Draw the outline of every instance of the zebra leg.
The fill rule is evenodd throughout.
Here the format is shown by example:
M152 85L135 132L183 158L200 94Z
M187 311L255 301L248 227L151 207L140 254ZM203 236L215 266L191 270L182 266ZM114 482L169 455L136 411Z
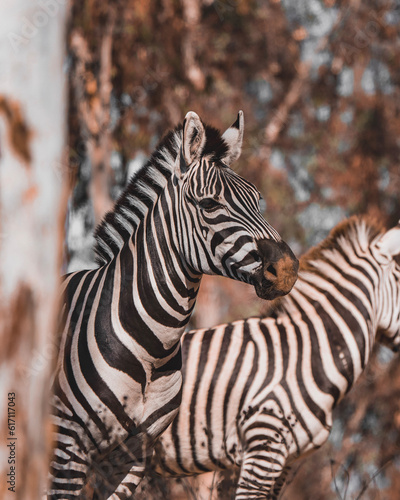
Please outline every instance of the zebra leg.
M278 499L281 493L283 488L286 483L287 477L291 469L291 467L289 466L285 466L280 476L276 479L273 490L272 499Z
M262 441L254 440L244 455L239 479L236 491L235 500L249 500L264 499L273 500L278 499L286 477L287 472L286 461L288 454L287 448L283 438L276 433L277 438L269 438L266 442L264 436Z
M73 432L64 431L64 434L60 434L60 438L55 447L50 465L49 478L49 486L46 499L51 500L70 500L82 498L82 490L86 482L88 476L89 466L86 455L78 445L74 438Z
M124 500L132 497L137 487L145 473L146 467L152 454L152 450L147 443L147 439L136 435L128 438L103 459L94 470L95 480L92 486L94 490L93 500Z

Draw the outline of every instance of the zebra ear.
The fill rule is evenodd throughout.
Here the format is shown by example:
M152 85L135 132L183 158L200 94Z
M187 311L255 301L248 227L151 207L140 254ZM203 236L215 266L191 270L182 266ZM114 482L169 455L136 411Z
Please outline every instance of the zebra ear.
M180 164L181 176L185 173L188 167L201 156L206 140L206 136L204 127L198 115L194 112L191 111L186 114L183 125L183 132L181 154Z
M400 220L399 224L395 227L391 229L383 235L378 244L380 249L385 255L390 256L400 255Z
M224 162L229 165L233 162L238 159L241 153L243 140L244 130L244 118L243 111L240 110L237 117L236 121L226 130L222 136L228 146L228 152L224 158Z

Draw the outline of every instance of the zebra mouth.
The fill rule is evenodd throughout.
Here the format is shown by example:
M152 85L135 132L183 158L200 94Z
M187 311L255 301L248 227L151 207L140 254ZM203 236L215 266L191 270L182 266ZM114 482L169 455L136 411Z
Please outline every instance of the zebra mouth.
M286 294L287 292L281 290L276 288L273 282L268 280L261 274L253 277L252 283L255 289L256 293L258 297L264 300L273 300Z

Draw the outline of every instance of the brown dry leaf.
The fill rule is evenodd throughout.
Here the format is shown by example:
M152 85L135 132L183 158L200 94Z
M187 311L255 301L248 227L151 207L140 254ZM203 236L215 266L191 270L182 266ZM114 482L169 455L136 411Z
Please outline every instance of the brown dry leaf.
M19 156L29 168L32 157L31 155L30 144L32 136L32 132L29 127L22 113L19 102L13 101L0 95L0 112L5 116L8 130L10 144L14 152L18 156Z
M394 416L393 420L395 425L399 430L400 428L400 411L397 411Z
M97 89L97 83L93 76L91 74L88 78L86 85L86 90L89 95L93 95L96 93Z
M295 40L297 41L301 41L308 37L308 33L306 29L303 27L299 27L294 31L292 35Z

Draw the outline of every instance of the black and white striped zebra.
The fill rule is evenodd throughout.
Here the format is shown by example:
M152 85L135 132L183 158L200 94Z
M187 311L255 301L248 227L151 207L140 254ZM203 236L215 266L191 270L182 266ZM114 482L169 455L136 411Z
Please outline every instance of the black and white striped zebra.
M259 193L255 187L231 170L228 165L240 156L243 134L243 113L239 113L237 120L222 136L216 129L204 125L194 112L186 114L183 126L169 133L149 161L133 178L112 211L107 215L97 231L96 251L99 265L98 269L75 272L64 278L63 289L65 298L60 352L54 386L53 412L56 429L56 443L51 466L51 483L47 496L52 499L81 498L91 468L103 470L103 483L97 497L125 498L131 495L142 476L146 457L150 455L152 442L168 425L176 414L181 398L181 365L180 340L192 312L203 273L221 275L253 284L259 297L270 299L288 293L297 277L298 262L287 245L263 217L259 209Z
M268 316L243 320L185 334L182 340L183 364L183 379L182 403L178 415L156 445L156 470L163 475L191 475L220 469L241 468L235 499L278 498L289 466L295 459L319 447L327 440L332 424L332 409L351 388L364 369L376 338L388 344L396 351L400 344L400 225L386 233L379 226L364 218L351 218L335 228L326 240L306 254L300 261L299 278L290 294L278 301L277 309Z

